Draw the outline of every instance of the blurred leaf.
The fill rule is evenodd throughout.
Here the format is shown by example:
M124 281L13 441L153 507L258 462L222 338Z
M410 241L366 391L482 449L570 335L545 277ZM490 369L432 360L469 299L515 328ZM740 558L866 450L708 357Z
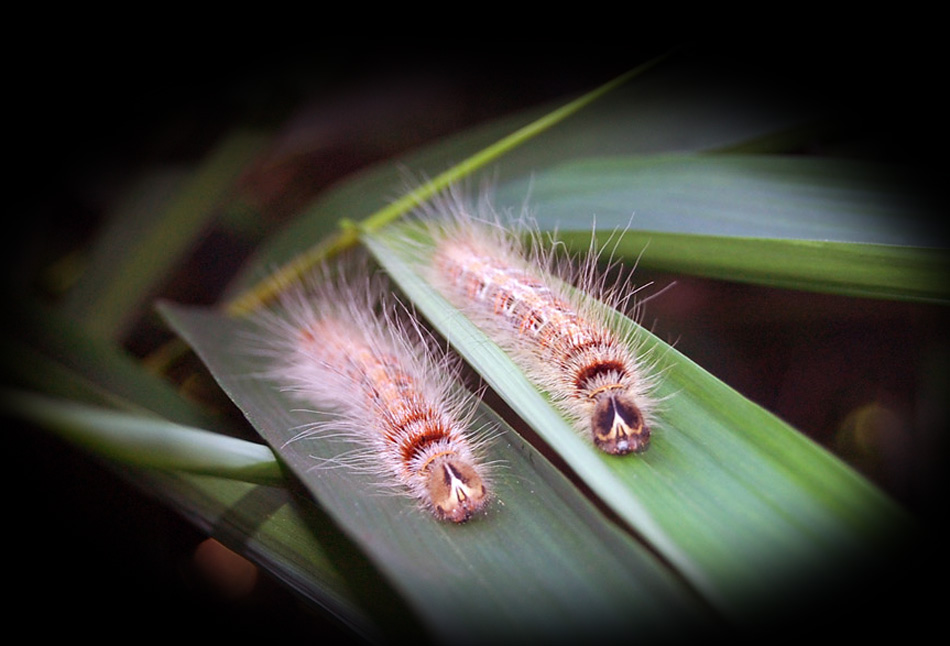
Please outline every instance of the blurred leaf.
M229 430L221 418L182 398L164 379L146 371L133 357L109 340L92 335L59 310L35 301L23 303L15 303L4 309L0 342L0 367L5 385L29 389L90 404L105 405L144 416L160 417L180 424L213 430Z
M68 295L65 309L93 333L109 337L117 337L179 262L182 256L195 245L233 186L238 175L260 151L268 138L257 132L237 130L220 142L195 170L183 178L175 174L153 176L141 183L118 209L99 238L86 269Z
M186 517L198 528L256 563L310 603L324 609L357 635L369 641L380 641L386 621L386 615L400 608L400 601L380 578L374 569L311 501L289 487L265 486L235 480L178 472L123 468L117 465L120 474L148 495L159 499ZM412 624L403 618L399 624L399 629L412 635Z
M274 455L267 447L217 433L188 427L149 417L144 417L76 403L24 391L0 390L0 410L15 414L54 431L62 437L103 457L127 464L159 469L172 469L267 484L282 484L285 478Z
M498 188L499 208L518 210L530 193L530 207L543 231L559 230L560 238L576 251L587 251L594 221L602 242L616 230L629 229L616 247L616 256L655 269L789 288L830 292L853 296L948 302L950 259L937 212L915 184L897 170L885 165L836 159L773 156L713 155L701 156L622 157L590 159L549 168L523 180L509 182Z
M764 238L800 239L912 246L940 246L943 231L933 226L939 212L904 170L881 163L804 156L711 154L699 155L617 156L591 158L546 166L529 175L502 183L496 195L500 206L518 209L527 197L543 229L564 228L590 233L591 218L595 217L599 228L610 230L629 226L639 231Z
M950 273L950 255L943 249L827 241L630 232L618 247L618 256L641 259L641 266L677 273L697 275L782 288L831 293L848 296L950 304L950 286L946 278ZM564 241L575 248L586 247L582 237L565 233Z

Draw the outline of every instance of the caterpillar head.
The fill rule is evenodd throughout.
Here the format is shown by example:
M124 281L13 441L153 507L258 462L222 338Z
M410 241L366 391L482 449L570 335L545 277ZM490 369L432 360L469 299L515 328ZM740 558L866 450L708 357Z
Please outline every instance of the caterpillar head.
M595 445L609 454L622 455L632 452L643 452L648 448L651 433L640 410L623 391L611 390L602 393L597 397L591 420L591 430Z
M487 499L487 489L481 477L472 465L455 454L446 454L434 460L429 464L426 485L433 508L438 518L459 523L467 521L474 514L481 510Z

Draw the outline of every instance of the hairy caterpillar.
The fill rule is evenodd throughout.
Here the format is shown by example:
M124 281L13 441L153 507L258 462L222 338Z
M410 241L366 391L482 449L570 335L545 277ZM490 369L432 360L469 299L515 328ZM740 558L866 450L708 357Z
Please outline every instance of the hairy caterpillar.
M361 271L358 278L328 280L327 270L283 292L278 307L256 314L265 331L266 353L272 360L269 376L299 400L319 409L330 405L338 417L303 436L333 428L356 440L368 450L358 456L363 464L396 480L439 519L461 523L484 508L489 496L485 468L479 464L479 444L468 431L475 401L454 386L455 368L446 354L436 355L434 345L413 319L399 318L396 306L387 299L383 284Z
M564 276L566 265L556 266L552 252L542 250L536 233L533 246L521 243L520 231L506 229L485 195L474 204L466 200L458 187L452 187L421 208L419 213L433 235L435 250L424 271L439 291L520 362L529 376L550 392L556 404L596 446L608 453L617 455L645 451L649 445L655 401L649 396L654 384L630 339L619 337L606 323L604 312L578 296L569 284L615 307L624 304L629 295L606 290L596 271L597 252L593 249L574 279Z

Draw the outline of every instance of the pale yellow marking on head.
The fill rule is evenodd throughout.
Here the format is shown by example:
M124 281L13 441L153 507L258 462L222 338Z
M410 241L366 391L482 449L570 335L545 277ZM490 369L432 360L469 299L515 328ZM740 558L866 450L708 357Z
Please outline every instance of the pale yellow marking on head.
M420 471L424 471L428 470L429 466L433 461L442 456L451 455L456 453L453 451L448 450L444 451L438 452L428 458L423 464L420 469Z
M597 388L590 392L587 396L589 399L596 400L599 395L607 391L612 390L621 389L625 387L620 384L609 384Z

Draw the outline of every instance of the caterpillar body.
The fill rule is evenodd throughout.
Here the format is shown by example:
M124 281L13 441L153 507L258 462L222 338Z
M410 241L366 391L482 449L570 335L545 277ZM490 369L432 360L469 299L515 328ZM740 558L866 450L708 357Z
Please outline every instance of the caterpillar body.
M481 443L469 430L475 401L453 385L456 368L446 354L437 354L433 343L412 319L399 318L395 305L388 301L379 280L359 279L328 281L325 270L321 280L313 279L282 293L279 307L259 314L267 339L267 353L273 358L270 376L297 399L317 408L331 407L338 417L303 436L332 428L355 440L367 450L357 454L361 465L396 480L439 519L462 523L484 508L489 497L487 474L480 462Z
M473 205L465 199L458 188L452 188L424 207L421 213L435 240L435 250L427 269L429 279L446 298L465 313L523 366L527 374L550 392L556 404L595 445L607 453L618 455L645 451L650 443L654 402L650 395L654 385L631 339L621 337L608 326L603 313L569 288L572 281L578 289L614 306L626 300L621 292L609 293L596 272L597 251L592 250L576 280L558 275L567 273L555 265L553 254L542 250L536 233L533 246L525 247L518 231L505 228L486 196Z

